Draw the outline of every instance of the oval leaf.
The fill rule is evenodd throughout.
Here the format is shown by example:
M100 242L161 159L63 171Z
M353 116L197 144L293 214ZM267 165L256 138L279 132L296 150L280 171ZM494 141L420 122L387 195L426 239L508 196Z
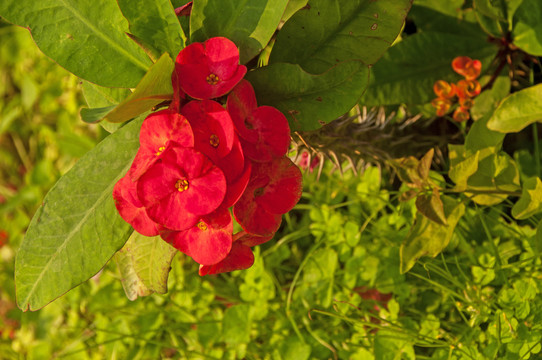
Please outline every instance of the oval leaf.
M202 42L212 37L219 36L227 37L239 47L240 53L240 62L244 64L257 55L268 43L278 26L287 4L288 0L222 0L218 1L204 0L195 0L193 4L190 22L191 36L191 42L198 41Z
M537 121L542 122L542 102L539 100L542 99L542 83L519 91L512 94L505 98L495 111L487 125L489 129L503 133L518 132L527 126Z
M247 78L252 84L258 97L258 104L274 106L284 113L288 119L291 131L304 130L313 130L347 112L354 106L368 84L369 76L369 69L359 61L350 61L337 65L321 75L312 75L302 70L298 65L279 63L260 68L247 74Z
M296 13L284 26L280 31L270 57L270 63L285 62L298 64L305 70L311 73L321 73L339 62L350 60L358 60L368 64L374 64L391 45L400 32L406 16L412 4L412 0L382 0L378 1L356 0L311 0L306 7Z
M513 206L512 210L512 214L515 218L520 220L525 219L533 215L542 211L542 182L539 177L533 177L525 180L523 184L522 194L520 198L517 203Z
M539 35L542 33L542 2L539 0L523 0L514 15L513 20L514 25L512 32L513 43L527 53L538 56L542 56L542 40Z
M127 171L139 146L139 130L142 123L142 119L130 123L109 136L77 162L71 170L62 177L48 193L32 220L17 255L15 265L15 276L17 303L22 310L37 310L94 275L102 268L118 249L122 247L133 230L118 214L112 196L112 190L115 184Z
M174 9L169 0L117 0L120 8L130 25L130 32L138 38L151 46L160 54L167 52L174 58L184 46L184 34L176 15Z
M152 62L141 49L124 34L128 29L128 24L119 9L115 0L108 0L100 1L99 6L93 2L74 0L48 0L27 2L18 0L1 0L0 5L0 15L11 22L29 29L38 47L48 56L62 66L79 77L103 86L120 87L135 87Z

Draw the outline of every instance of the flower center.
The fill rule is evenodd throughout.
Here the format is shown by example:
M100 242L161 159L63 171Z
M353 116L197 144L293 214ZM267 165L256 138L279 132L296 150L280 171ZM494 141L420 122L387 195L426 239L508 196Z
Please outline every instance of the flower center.
M161 154L165 149L165 146L160 146L162 147L159 147L157 152L154 154L157 156Z
M216 85L220 80L220 78L215 74L212 73L206 77L206 81L211 85Z
M208 227L207 226L203 221L199 221L201 222L198 222L197 226L200 230L205 231L206 231Z
M209 141L211 146L214 148L216 148L218 147L220 142L219 138L216 134L212 134L210 137Z
M256 197L263 195L264 191L264 188L257 188L256 190L255 188L254 195Z
M189 186L189 184L188 180L184 179L180 179L176 182L175 186L179 192L182 192L188 190Z

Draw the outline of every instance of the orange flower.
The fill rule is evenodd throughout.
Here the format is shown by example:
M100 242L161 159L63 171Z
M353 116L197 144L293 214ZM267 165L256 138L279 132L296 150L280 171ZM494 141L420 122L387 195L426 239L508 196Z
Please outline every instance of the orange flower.
M443 116L447 113L450 108L452 104L452 103L450 99L440 98L440 97L432 100L431 105L436 108L436 115L439 116Z
M463 76L468 80L474 80L480 75L482 63L478 60L473 60L466 56L461 56L455 58L452 62L452 67L454 71Z
M467 97L471 98L477 96L481 91L481 87L478 81L476 80L460 80L457 84L457 96L460 98L467 98Z
M462 107L458 107L454 112L453 115L453 119L458 122L462 122L467 121L470 117L470 115L468 109Z
M433 89L436 95L440 98L452 98L456 93L456 88L455 84L451 83L451 84L446 81L443 80L439 80L434 83Z

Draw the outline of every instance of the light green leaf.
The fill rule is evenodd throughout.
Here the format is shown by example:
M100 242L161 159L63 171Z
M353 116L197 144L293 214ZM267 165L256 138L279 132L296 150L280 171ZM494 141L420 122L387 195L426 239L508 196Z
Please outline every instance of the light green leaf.
M350 61L337 65L321 75L312 75L302 70L298 65L282 63L278 63L257 69L248 73L247 78L253 85L260 105L270 105L276 107L286 115L292 131L303 130L313 130L349 111L355 104L367 86L369 75L369 69L359 61Z
M484 0L474 0L473 3L475 10L480 13L495 20L502 21L506 21L506 17L507 11L504 1Z
M15 263L15 276L17 303L22 310L37 310L94 275L102 268L118 249L123 246L132 231L131 226L122 220L117 211L112 196L113 186L128 170L139 146L139 130L142 123L141 119L130 123L105 139L76 163L72 169L61 178L49 192L33 218L18 252Z
M512 39L512 43L531 55L542 56L542 39L540 35L542 32L542 2L539 0L524 0L517 9L514 15L513 20Z
M154 106L164 101L172 98L173 88L172 90L171 75L174 69L174 63L168 54L164 53L156 63L151 67L147 73L139 83L132 94L123 101L114 109L105 116L105 120L115 123L127 121L149 110Z
M140 297L149 296L152 292L143 283L138 276L133 266L133 262L132 257L129 252L122 248L114 255L114 259L118 267L120 274L120 279L126 295L129 300L133 301ZM136 233L135 230L132 234Z
M358 0L310 0L308 6L297 12L284 26L280 31L270 57L270 63L286 62L298 64L305 70L314 74L322 73L339 62L354 60L361 61L368 65L375 63L389 47L400 33L406 16L412 4L412 0L382 0L378 1Z
M104 107L98 108L82 108L80 111L80 115L83 121L87 123L95 123L99 122L109 113L114 109L117 107L113 105L111 106Z
M511 81L509 77L503 75L496 78L491 88L479 94L476 98L473 106L470 110L471 117L476 121L485 116L491 115L503 99L510 94ZM486 79L482 78L480 82L485 83Z
M128 96L131 94L131 90L124 88L111 88L99 86L83 80L82 88L84 97L90 109L94 108L98 109L102 108L102 110L96 110L99 114L94 115L94 119L98 121L102 119L107 108L107 112L111 111L111 110ZM108 132L113 133L124 124L115 124L103 121L98 123ZM81 109L80 113L82 117L87 110ZM101 115L100 119L96 118ZM84 115L88 117L88 114Z
M542 83L534 86L521 90L512 94L505 98L495 111L488 123L488 128L492 130L504 133L517 132L534 122L542 122L542 102L539 100L542 99Z
M480 119L473 123L465 139L465 149L469 151L475 152L482 149L490 147L494 147L497 149L501 149L505 134L495 131L490 130L487 126L488 122L491 117L491 112L488 112L484 117Z
M465 212L465 208L464 204L444 195L442 199L444 206L444 212L446 215L447 225L442 225L430 220L420 213L416 213L416 218L414 223L403 243L400 250L401 264L401 273L405 273L411 269L419 258L426 255L434 257L440 253L448 244L453 234L456 225Z
M517 203L513 206L512 210L512 214L516 219L521 220L525 219L533 215L542 211L542 182L539 177L533 177L526 179L523 183L522 194L520 198Z
M11 22L29 29L38 47L48 56L60 65L81 78L103 86L120 87L134 87L145 73L151 62L144 52L131 40L124 34L128 29L128 24L119 9L115 0L102 0L98 5L93 2L74 0L48 0L27 2L16 0L1 0L0 5L0 15Z
M151 46L161 54L168 52L172 58L175 58L179 52L184 47L185 39L179 21L169 0L118 0L118 4L123 14L130 24L129 28L131 33Z
M448 224L445 216L443 204L441 200L438 188L434 187L431 193L429 194L422 193L417 196L415 204L418 211L426 217L431 220L439 224L444 225Z
M133 267L135 272L142 283L149 291L163 294L167 292L167 281L171 262L178 251L158 236L154 237L146 237L134 231L129 239L123 248L123 251L130 255Z
M236 345L250 342L250 332L251 326L250 309L248 304L239 304L241 305L236 305L229 308L224 312L223 325L223 338L226 343Z
M201 42L216 36L222 36L231 40L239 47L240 55L240 62L244 64L257 55L268 43L278 26L287 4L288 0L222 0L218 1L204 0L194 0L190 22L191 42L197 41Z
M478 59L482 62L482 71L486 70L497 51L497 47L487 41L485 36L472 36L454 35L449 33L421 32L410 36L390 48L384 55L372 68L371 80L369 88L361 99L361 104L369 106L406 103L411 104L421 104L429 102L435 97L432 89L434 82L440 79L456 82L461 77L452 70L451 63L454 58L460 55Z

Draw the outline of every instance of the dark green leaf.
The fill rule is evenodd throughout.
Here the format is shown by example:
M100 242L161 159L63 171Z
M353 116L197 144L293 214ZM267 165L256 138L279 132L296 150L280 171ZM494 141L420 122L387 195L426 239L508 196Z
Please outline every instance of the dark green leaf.
M486 0L473 0L474 9L484 15L493 19L501 21L506 21L507 10L504 1Z
M522 194L520 198L517 203L513 206L512 211L512 215L517 219L525 219L533 215L542 211L542 182L539 177L534 177L526 179L523 183Z
M542 102L539 100L542 99L542 84L527 88L514 93L505 98L495 111L488 123L488 129L505 133L518 132L535 121L542 122Z
M453 72L451 63L454 58L461 55L481 60L483 65L482 71L487 68L497 52L497 47L486 41L486 36L463 36L446 33L425 32L412 35L390 48L372 69L370 86L360 101L364 105L407 104L422 104L431 101L435 96L432 89L434 82L440 79L454 82L460 79L459 75Z
M72 169L61 178L49 192L33 218L16 257L15 272L17 303L22 310L37 310L94 275L102 268L118 249L123 246L132 231L131 226L122 220L117 211L112 196L113 185L126 173L139 146L139 129L143 120L136 120L109 136L77 162Z
M92 2L73 0L46 0L35 2L27 2L16 0L1 0L0 5L0 15L9 21L21 26L29 28L38 47L48 56L74 74L84 79L103 86L120 87L134 87L145 73L151 62L142 50L124 34L128 29L128 25L121 13L115 0L108 0L100 1L99 6Z
M241 63L245 63L257 55L268 43L278 26L287 4L288 0L222 0L218 1L204 0L195 0L193 5L190 23L191 41L204 41L209 38L217 36L227 37L239 47Z
M270 105L276 107L285 114L288 119L292 131L303 130L313 130L347 112L353 107L367 86L369 74L368 68L358 61L350 61L337 65L321 75L312 75L302 70L298 65L279 63L257 69L247 74L247 78L253 85L260 105Z
M430 220L420 213L416 214L415 222L406 238L401 246L400 254L401 258L401 273L405 273L412 268L417 260L422 256L427 255L434 257L440 253L448 244L453 234L456 224L463 215L465 211L464 204L444 195L442 199L444 206L444 212L446 215L447 225L442 225Z
M518 46L527 53L538 56L542 56L542 39L540 34L542 34L542 2L538 0L524 0L517 9L514 15L513 20L514 25L512 31L512 37L514 45Z
M382 0L378 1L358 0L311 0L307 7L297 12L284 26L279 33L271 54L270 63L285 62L298 64L306 71L316 74L324 72L339 62L351 60L359 60L368 65L376 62L394 41L400 32L406 16L411 6L412 0Z
M184 46L185 40L179 21L169 0L118 0L118 4L123 14L130 24L129 28L131 33L151 46L161 54L168 52L173 59Z

